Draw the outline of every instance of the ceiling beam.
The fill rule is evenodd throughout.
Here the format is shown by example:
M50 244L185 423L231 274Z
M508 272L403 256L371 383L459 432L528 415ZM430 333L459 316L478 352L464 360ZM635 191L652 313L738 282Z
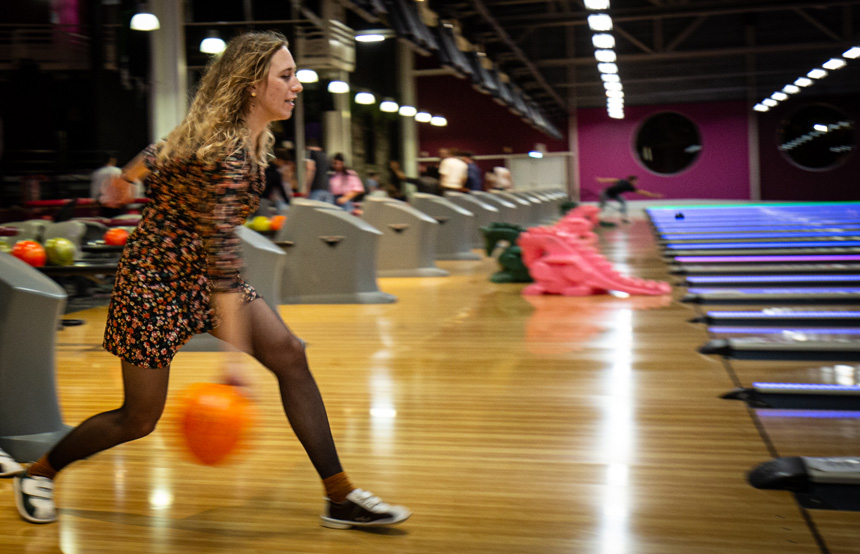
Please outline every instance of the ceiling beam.
M482 0L473 0L473 5L486 21L496 32L514 53L519 61L527 68L532 75L559 105L563 109L567 110L567 105L555 90L549 85L540 71L511 38L506 31L490 13L488 9Z

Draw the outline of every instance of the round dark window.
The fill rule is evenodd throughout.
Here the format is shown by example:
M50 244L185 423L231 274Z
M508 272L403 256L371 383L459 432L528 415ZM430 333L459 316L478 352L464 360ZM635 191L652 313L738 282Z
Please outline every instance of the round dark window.
M688 118L678 113L672 112L663 112L649 117L641 126L636 136L636 150L638 158L643 165L654 173L663 174L675 174L683 171L692 165L699 155L702 148L700 134L697 126Z
M856 134L855 125L846 114L835 108L824 104L812 104L798 109L783 123L779 133L779 149L791 162L807 170L820 171L836 167L844 163L854 150L856 145Z

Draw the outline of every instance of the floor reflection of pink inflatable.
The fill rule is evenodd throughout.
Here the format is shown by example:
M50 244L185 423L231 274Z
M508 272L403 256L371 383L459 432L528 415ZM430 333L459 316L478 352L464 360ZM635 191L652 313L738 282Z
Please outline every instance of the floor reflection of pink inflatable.
M523 296L535 310L526 323L526 344L530 353L539 355L560 354L581 350L584 342L610 327L615 313L624 310L643 310L654 309L668 306L672 301L671 296L633 296L626 298L619 298L607 295L582 297L538 296Z

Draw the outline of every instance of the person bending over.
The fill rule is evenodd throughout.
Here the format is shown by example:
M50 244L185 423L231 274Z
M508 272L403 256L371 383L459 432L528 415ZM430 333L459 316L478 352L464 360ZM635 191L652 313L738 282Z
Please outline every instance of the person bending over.
M161 416L167 395L170 365L176 351L196 333L209 332L238 350L226 353L225 381L243 385L239 350L252 355L276 376L285 415L323 482L327 502L321 525L333 528L400 523L412 514L405 507L388 505L370 493L354 487L341 466L322 398L308 365L303 342L290 331L281 319L241 277L240 242L235 230L256 208L264 188L263 172L269 160L274 139L269 123L290 118L302 86L296 76L296 67L285 38L276 32L250 32L239 36L210 64L184 121L162 141L148 147L125 167L119 178L129 181L144 179L151 196L138 226L129 238L119 263L105 330L103 347L120 358L125 398L121 408L94 415L79 425L14 481L15 502L24 520L43 524L57 519L52 493L56 474L72 463L122 443L151 434Z
M618 209L622 215L623 222L629 222L626 202L622 195L629 192L640 194L651 197L662 197L662 194L647 191L638 187L638 177L635 175L631 175L623 179L619 178L610 178L596 177L598 183L613 183L603 190L600 195L600 202L599 206L602 211L605 208L610 200L615 200L619 205Z

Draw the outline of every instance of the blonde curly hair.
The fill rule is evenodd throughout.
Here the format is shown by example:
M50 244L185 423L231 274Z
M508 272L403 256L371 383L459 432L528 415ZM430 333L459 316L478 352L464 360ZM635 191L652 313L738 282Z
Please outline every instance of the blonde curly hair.
M288 40L280 33L268 31L245 33L231 40L225 51L208 65L188 112L183 120L168 136L158 155L161 163L176 158L186 158L194 155L203 162L210 163L243 147L259 165L267 165L275 138L268 126L255 145L250 143L250 131L245 120L250 109L252 99L250 89L252 85L266 82L273 55L282 47L288 47Z

